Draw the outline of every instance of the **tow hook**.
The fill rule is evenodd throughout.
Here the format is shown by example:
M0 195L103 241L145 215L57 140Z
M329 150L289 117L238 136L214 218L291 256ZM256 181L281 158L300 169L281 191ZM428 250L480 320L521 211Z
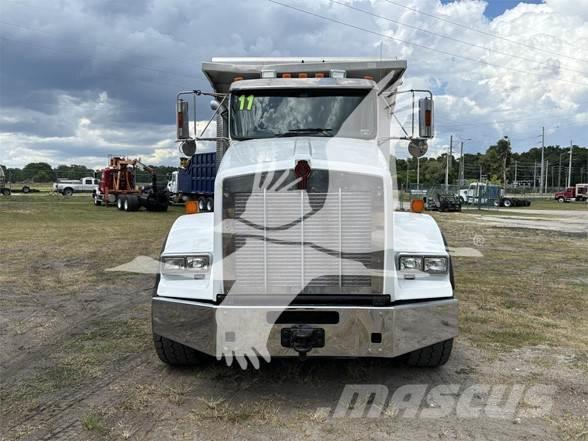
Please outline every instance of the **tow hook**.
M325 336L324 329L320 328L314 328L307 325L298 325L288 328L283 328L281 331L281 343L283 347L291 348L298 352L300 359L304 360L309 352L314 348L324 347L325 343Z

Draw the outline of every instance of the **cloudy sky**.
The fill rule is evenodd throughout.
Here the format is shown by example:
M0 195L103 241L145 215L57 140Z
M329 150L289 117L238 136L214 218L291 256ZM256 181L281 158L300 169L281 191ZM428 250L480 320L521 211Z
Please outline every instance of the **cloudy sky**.
M456 139L467 139L466 152L481 151L504 134L510 136L515 152L537 145L544 125L547 143L588 145L588 0L553 0L520 2L509 0L274 0L137 0L130 2L115 0L0 0L0 162L12 168L33 161L103 165L107 154L118 153L141 157L152 164L176 164L178 155L174 142L174 98L178 89L205 89L207 85L200 71L201 62L215 56L368 56L405 59L409 62L404 87L432 88L436 96L437 137L430 147L431 155L446 150L452 133Z

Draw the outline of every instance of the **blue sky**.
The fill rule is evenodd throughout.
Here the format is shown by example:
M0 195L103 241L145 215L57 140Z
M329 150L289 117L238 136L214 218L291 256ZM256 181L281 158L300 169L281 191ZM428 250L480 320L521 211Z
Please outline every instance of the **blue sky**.
M488 5L484 13L488 18L494 18L503 14L505 10L511 9L515 7L520 3L529 3L536 4L543 3L543 0L527 0L523 2L516 0L487 0ZM446 4L452 2L449 0L442 0L442 3Z

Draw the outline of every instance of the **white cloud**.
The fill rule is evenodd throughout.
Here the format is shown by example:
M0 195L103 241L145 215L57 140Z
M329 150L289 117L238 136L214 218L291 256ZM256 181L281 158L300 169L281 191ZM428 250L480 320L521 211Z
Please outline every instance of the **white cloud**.
M530 147L545 124L548 144L567 144L572 137L579 144L587 144L588 104L588 70L588 61L588 4L571 0L548 0L543 4L521 4L490 21L484 15L485 1L465 0L442 5L439 0L410 0L402 4L484 32L476 32L390 4L383 0L344 0L348 4L405 24L468 42L470 46L371 16L328 1L304 0L289 4L405 41L436 49L432 51L340 25L260 0L248 3L177 0L153 0L129 9L115 1L110 8L101 4L76 1L48 3L39 8L25 1L3 4L3 20L21 27L0 25L3 35L16 41L2 54L7 61L1 85L0 132L3 164L19 167L35 159L53 163L85 163L90 166L103 166L107 154L118 153L139 156L154 164L175 164L179 155L175 144L173 102L175 92L182 88L207 88L198 65L214 56L379 56L381 42L384 57L407 58L408 66L404 87L432 88L436 95L437 137L431 144L431 155L446 150L450 134L474 140L466 148L480 151L504 135L510 135L515 151ZM532 50L528 46L538 47L550 54ZM485 64L459 58L481 59ZM516 45L506 40L513 40L527 46Z

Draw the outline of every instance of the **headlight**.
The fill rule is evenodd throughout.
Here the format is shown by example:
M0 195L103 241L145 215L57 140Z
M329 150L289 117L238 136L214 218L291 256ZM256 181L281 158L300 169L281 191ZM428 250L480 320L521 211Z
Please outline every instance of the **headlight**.
M448 258L443 256L400 256L398 262L398 267L400 271L404 271L408 273L421 272L432 274L444 274L448 272Z
M423 267L423 261L422 257L418 256L401 256L399 260L399 268L402 272L403 270L407 271L422 271Z
M189 256L161 256L161 271L162 275L184 277L198 279L204 278L205 274L209 272L211 259L209 255L191 255Z
M448 269L448 262L446 257L424 257L424 271L428 273L446 273Z

